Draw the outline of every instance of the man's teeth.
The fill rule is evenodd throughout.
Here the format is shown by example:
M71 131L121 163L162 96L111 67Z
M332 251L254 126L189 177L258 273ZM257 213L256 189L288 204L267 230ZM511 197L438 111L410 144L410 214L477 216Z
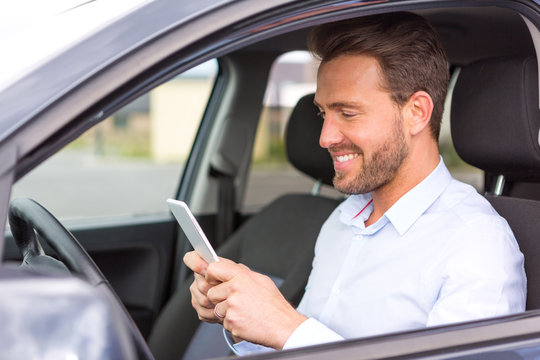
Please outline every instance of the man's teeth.
M355 154L351 154L339 156L336 156L336 160L339 162L343 162L354 159L354 158L358 157L358 154L356 152Z

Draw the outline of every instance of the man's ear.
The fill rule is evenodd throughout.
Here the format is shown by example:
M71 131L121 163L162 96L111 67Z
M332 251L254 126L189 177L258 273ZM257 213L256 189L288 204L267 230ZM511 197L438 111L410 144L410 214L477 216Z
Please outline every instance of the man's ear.
M417 135L429 126L431 116L433 109L433 102L431 97L426 91L418 91L413 94L405 105L404 108L408 126L411 135Z

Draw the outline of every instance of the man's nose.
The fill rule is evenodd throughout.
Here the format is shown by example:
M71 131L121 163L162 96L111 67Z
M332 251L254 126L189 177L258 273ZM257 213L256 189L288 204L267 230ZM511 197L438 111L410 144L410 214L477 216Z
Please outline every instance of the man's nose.
M329 148L333 145L340 143L344 139L336 123L331 116L327 115L323 121L323 125L319 141L320 146L324 148Z

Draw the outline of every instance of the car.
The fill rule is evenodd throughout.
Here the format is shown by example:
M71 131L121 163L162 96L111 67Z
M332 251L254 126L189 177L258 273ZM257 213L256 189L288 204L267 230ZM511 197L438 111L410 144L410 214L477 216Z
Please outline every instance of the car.
M425 16L437 30L449 56L451 79L440 149L454 176L475 186L508 221L525 256L528 285L527 312L514 315L389 334L258 355L249 358L326 359L537 359L540 355L540 293L536 285L540 277L537 214L540 198L540 174L538 68L540 49L540 2L529 0L452 1L248 0L168 0L107 2L100 0L35 13L6 16L1 37L4 47L0 80L0 216L3 221L0 316L6 323L2 330L4 358L168 359L222 357L231 354L218 343L223 341L220 327L201 326L189 301L190 273L181 260L191 247L165 204L168 197L186 201L219 253L243 262L254 269L272 276L292 303L299 301L310 270L314 241L323 221L344 197L330 187L332 169L326 151L317 147L321 123L310 121L317 63L307 52L306 38L314 25L378 13L409 11ZM306 212L305 220L290 219L289 211Z

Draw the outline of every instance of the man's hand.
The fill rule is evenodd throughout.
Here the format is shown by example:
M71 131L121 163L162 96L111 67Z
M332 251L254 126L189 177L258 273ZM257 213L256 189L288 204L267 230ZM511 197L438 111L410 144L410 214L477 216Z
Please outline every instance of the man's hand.
M196 309L200 317L204 318L213 316L214 320L219 319L223 325L234 337L278 349L282 349L287 339L298 326L307 318L295 310L280 293L278 289L270 278L261 274L252 271L247 267L241 264L237 264L227 259L220 259L221 261L210 264L205 268L206 274L206 282L202 288L196 287L199 291L191 293L198 296L197 301L198 307L207 310L213 306L211 312L204 312L204 316ZM204 292L206 296L200 298L198 292ZM220 319L215 316L215 312L224 317ZM216 285L207 287L207 285Z
M190 252L186 253L183 260L187 267L191 269L194 273L195 281L190 285L190 290L192 297L192 305L196 311L200 320L212 323L222 322L215 314L214 310L215 306L207 297L208 290L214 285L219 283L210 284L205 278L207 271L208 264L194 251Z

